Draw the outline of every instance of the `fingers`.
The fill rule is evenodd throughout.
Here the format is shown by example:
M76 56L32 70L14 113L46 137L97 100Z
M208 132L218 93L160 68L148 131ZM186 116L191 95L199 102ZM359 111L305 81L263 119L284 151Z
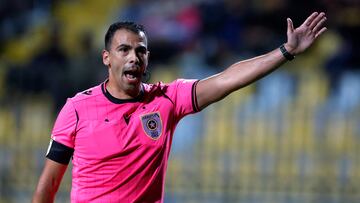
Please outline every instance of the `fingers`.
M310 27L312 26L308 27L313 30L314 33L316 33L323 28L323 24L324 24L326 20L325 13L317 22L313 28Z
M316 15L316 16L311 22L309 26L309 29L314 30L314 28L320 24L320 27L322 23L326 20L325 13L321 12L320 14Z
M325 27L323 27L320 31L316 33L315 38L316 38L326 31L328 29Z
M315 12L313 13L304 21L303 25L310 26L310 25L313 21L318 15L318 14L319 13Z
M289 18L287 18L287 34L292 34L290 33L294 32L294 28L292 20Z

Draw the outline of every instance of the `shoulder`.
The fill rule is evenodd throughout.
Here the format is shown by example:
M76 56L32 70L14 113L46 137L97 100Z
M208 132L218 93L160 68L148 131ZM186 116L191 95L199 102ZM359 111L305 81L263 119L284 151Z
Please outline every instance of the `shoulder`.
M72 97L68 99L72 100L71 101L75 103L80 102L84 100L88 100L93 99L102 94L102 84L99 84L99 85L92 87L83 91L79 92Z
M165 83L160 81L156 83L152 84L144 84L144 88L146 92L151 92L155 90L169 91L168 90L179 88L177 87L185 85L190 85L194 84L197 80L193 79L186 79L180 78L168 83Z

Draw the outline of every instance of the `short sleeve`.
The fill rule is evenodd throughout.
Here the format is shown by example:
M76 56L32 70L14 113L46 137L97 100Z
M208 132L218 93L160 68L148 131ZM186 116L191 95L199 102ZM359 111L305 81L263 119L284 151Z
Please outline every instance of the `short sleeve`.
M179 119L189 114L194 113L199 111L199 109L197 105L196 94L196 86L198 82L198 80L178 79L179 80L175 80L172 84L171 82L169 90L173 100L174 100L175 105L175 109L176 115Z
M78 120L77 114L72 102L69 98L58 115L53 128L51 138L57 142L67 146L71 148L74 148L74 143L76 128Z

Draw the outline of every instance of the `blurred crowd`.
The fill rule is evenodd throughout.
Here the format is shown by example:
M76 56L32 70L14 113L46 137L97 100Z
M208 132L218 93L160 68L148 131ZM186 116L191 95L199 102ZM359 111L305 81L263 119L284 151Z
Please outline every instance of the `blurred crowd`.
M359 71L360 67L359 45L360 25L360 2L356 0L318 0L314 1L276 0L256 0L252 1L242 0L186 0L182 1L168 0L147 1L143 0L121 1L109 1L106 8L103 1L91 1L21 0L5 0L0 5L0 52L0 77L1 87L0 96L2 102L9 100L9 96L28 94L49 94L54 100L57 110L64 102L66 97L104 80L107 71L101 60L101 50L103 46L103 36L109 24L118 20L136 21L146 26L149 37L149 47L151 52L150 65L151 72L160 67L177 67L176 71L181 77L194 78L204 77L210 74L221 70L236 61L262 54L279 46L286 41L286 17L291 17L296 27L313 11L323 11L327 13L328 19L327 26L329 30L324 38L305 59L311 58L310 67L322 71L327 75L332 91L336 89L342 74L348 71ZM88 18L84 18L82 13L87 13ZM101 21L97 16L103 16ZM79 29L73 29L77 24ZM71 7L76 9L66 9Z
M107 68L102 63L101 52L104 47L104 35L109 25L116 21L135 21L145 26L149 39L151 82L161 81L168 82L177 78L203 78L220 71L237 61L263 54L276 48L286 41L286 18L290 17L297 28L312 11L325 11L328 19L326 25L328 30L312 48L271 75L215 104L200 113L182 120L175 134L169 168L169 179L167 189L170 202L223 202L345 202L359 202L360 180L359 146L360 128L360 0L151 0L61 0L1 0L0 8L0 202L26 202L31 195L43 165L44 155L55 115L69 97L107 79ZM69 177L59 190L60 202L67 202L70 184ZM262 195L266 200L258 200Z

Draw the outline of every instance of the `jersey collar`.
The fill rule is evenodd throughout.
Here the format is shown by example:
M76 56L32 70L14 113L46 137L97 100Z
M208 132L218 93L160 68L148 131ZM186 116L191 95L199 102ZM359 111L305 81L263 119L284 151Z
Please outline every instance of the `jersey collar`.
M107 91L106 86L108 79L102 83L101 86L102 91L104 95L107 99L113 103L118 104L128 103L132 103L142 101L142 100L144 96L144 88L142 83L141 85L141 89L139 94L136 98L130 99L119 99L113 96Z

